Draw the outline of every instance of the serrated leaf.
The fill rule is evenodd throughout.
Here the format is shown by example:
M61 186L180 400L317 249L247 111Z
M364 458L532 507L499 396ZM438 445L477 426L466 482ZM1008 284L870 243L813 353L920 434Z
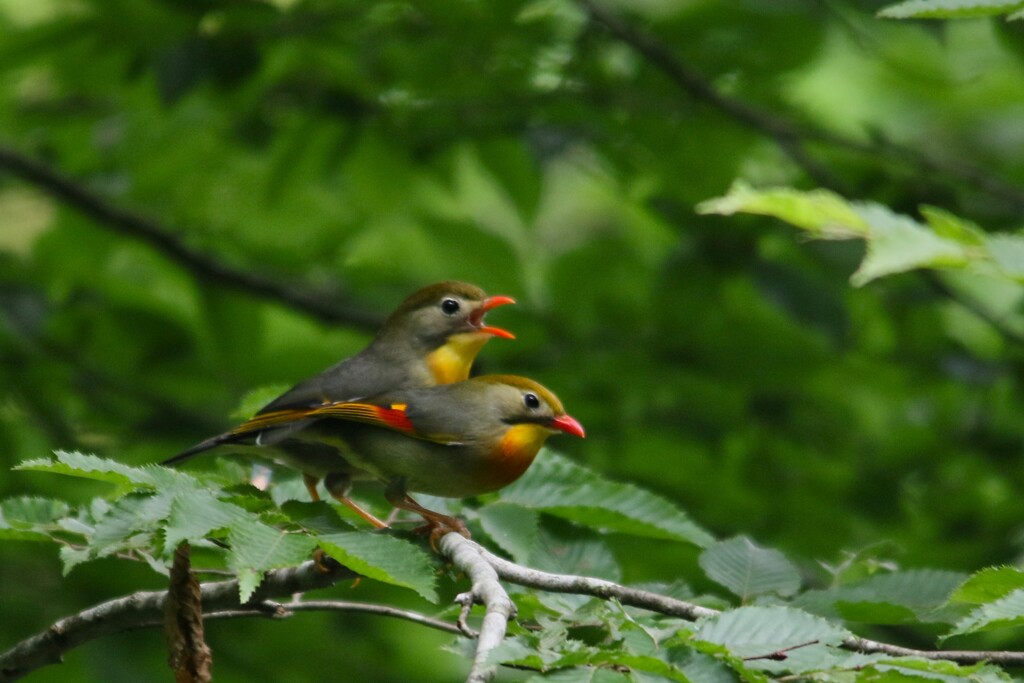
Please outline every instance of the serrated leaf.
M621 577L621 569L607 545L595 532L585 529L572 528L564 522L556 520L540 529L535 546L529 554L527 565L537 569L549 572L592 576L612 581L619 581ZM583 596L560 595L559 600L580 598L584 602L591 598Z
M62 501L38 497L25 496L6 499L0 502L0 540L53 541L49 532L60 529L59 519L68 513L68 505Z
M90 559L90 555L88 550L83 548L73 548L69 546L62 546L59 551L59 555L62 562L62 573L65 577L78 565Z
M49 472L109 482L123 486L134 486L151 487L155 486L153 468L144 469L132 467L116 461L78 452L56 451L53 459L38 459L26 461L14 467L17 470Z
M348 522L340 518L334 508L326 502L307 502L291 500L281 505L281 510L291 521L310 532L317 535L323 535L350 531L356 528Z
M709 578L727 588L745 601L754 596L773 593L783 596L791 596L799 590L801 581L799 571L779 550L759 547L746 537L737 537L712 545L701 553L699 563Z
M827 668L836 663L832 649L850 635L847 630L824 619L791 607L774 606L770 607L740 607L700 621L692 637L699 640L723 646L734 656L748 659L748 665L757 668L798 672ZM786 660L777 662L766 659L751 659L764 657L786 649Z
M685 541L705 548L714 538L693 522L680 510L667 500L630 484L612 482L549 450L545 450L524 476L501 492L501 501L541 511L595 528L649 537Z
M955 609L946 606L951 593L965 578L962 573L943 570L922 569L880 574L854 584L838 586L824 591L808 591L795 598L792 604L821 614L877 624L900 624L924 621L951 623L961 616Z
M1014 590L995 601L982 605L956 624L950 632L943 636L944 639L952 636L997 629L1024 625L1024 588Z
M310 536L288 532L245 517L232 523L228 533L228 541L230 545L228 556L228 565L239 574L240 586L240 599L244 602L258 585L259 581L252 585L251 577L243 570L249 570L261 574L269 569L295 565L309 558L316 544ZM242 589L249 590L249 595L242 594ZM244 577L248 578L245 584L240 583Z
M1008 683L1014 679L998 668L986 663L971 665L961 665L947 660L901 657L880 659L857 668L866 673L867 680L876 681L886 681L891 680L895 683L904 683L908 678L932 681L944 681L948 683L963 683L968 680L974 683Z
M518 563L528 563L531 552L537 545L539 529L539 516L537 512L519 506L503 503L496 503L481 508L478 512L481 524L489 537Z
M165 548L169 551L183 541L194 541L204 537L212 531L227 528L248 518L255 521L255 517L236 505L219 500L213 492L205 489L176 492L170 503L165 530Z
M883 18L907 19L912 18L916 19L931 18L944 19L967 18L976 18L1000 15L1020 9L1024 5L1021 1L992 0L905 0L907 1L884 7L876 15Z
M263 573L251 568L244 567L237 570L236 574L239 585L239 599L242 604L246 603L251 597L262 581Z
M949 602L973 603L977 604L991 602L1000 598L1015 590L1024 588L1024 570L1009 566L986 568L972 575L952 592L949 598Z
M357 532L346 532L316 536L316 540L325 552L343 565L364 576L387 583L412 589L431 602L437 602L435 574L429 556L418 547L403 540L375 533Z
M159 493L155 495L135 496L126 496L116 501L106 515L97 521L89 542L89 549L92 556L104 556L128 545L132 545L129 540L133 534L148 529L155 530L156 523L166 518L170 508L172 495L168 493Z

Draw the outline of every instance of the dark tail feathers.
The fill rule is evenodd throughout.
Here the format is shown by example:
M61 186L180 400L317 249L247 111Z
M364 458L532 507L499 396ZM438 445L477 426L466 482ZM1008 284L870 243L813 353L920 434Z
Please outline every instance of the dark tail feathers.
M231 432L228 432L209 438L160 463L165 466L176 466L196 455L223 444L235 442L239 440L240 435Z

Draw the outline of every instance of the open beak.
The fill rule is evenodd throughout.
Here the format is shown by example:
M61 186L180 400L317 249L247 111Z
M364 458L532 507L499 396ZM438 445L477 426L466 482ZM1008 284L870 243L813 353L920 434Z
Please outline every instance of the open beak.
M477 331L499 337L509 339L513 339L516 337L510 332L498 327L485 325L483 319L484 315L491 309L504 305L516 303L513 298L506 296L492 296L482 301L479 307L470 314L469 318L469 322Z
M582 425L574 418L568 414L564 414L553 418L549 424L550 428L568 433L577 436L581 438L585 438L585 431Z

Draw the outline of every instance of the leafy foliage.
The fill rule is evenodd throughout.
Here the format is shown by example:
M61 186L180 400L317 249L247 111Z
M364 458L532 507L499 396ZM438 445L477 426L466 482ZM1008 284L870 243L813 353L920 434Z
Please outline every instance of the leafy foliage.
M17 470L0 479L5 615L0 632L9 644L96 599L163 584L168 554L178 542L192 542L196 563L239 573L247 595L267 569L304 557L321 539L372 578L351 589L360 597L432 610L458 589L417 543L353 530L347 511L305 499L301 483L278 472L269 496L242 485L249 466L219 462L184 473L148 466L224 427L244 394L243 417L283 388L361 349L378 321L404 294L430 281L457 277L518 298L520 306L495 312L519 339L486 347L479 369L522 373L550 385L589 430L585 443L558 443L567 457L544 453L522 482L495 496L453 505L479 538L524 564L636 583L726 610L739 638L724 643L696 637L705 627L567 595L516 594L524 627L496 657L541 667L534 680L767 680L784 671L813 680L1006 679L997 668L800 647L782 661L744 660L741 637L817 630L899 625L898 636L918 646L945 629L956 647L1013 648L1019 627L1016 566L1021 560L1023 414L1024 250L1020 234L1024 169L1019 151L1022 41L1019 2L914 0L883 9L883 17L997 18L949 22L877 21L878 2L603 2L632 32L571 0L404 3L303 0L198 3L0 0L0 216L0 460ZM438 640L370 620L290 621L285 625L217 622L218 681L294 677L295 653L323 634L342 643L316 663L359 680L456 680L465 662L437 656ZM61 667L60 680L157 679L164 658L159 641L139 633L128 659L120 643L86 648ZM7 148L54 168L72 185L63 193L12 168ZM152 236L69 202L78 193L152 221ZM227 271L266 279L342 313L323 317ZM806 244L765 217L791 222L815 242ZM61 574L47 540L58 543L66 577ZM356 489L382 509L376 490Z
M1024 3L1001 0L908 0L881 9L878 16L897 19L920 18L952 19L985 17L1013 13L1021 9ZM1018 18L1012 14L1011 18Z

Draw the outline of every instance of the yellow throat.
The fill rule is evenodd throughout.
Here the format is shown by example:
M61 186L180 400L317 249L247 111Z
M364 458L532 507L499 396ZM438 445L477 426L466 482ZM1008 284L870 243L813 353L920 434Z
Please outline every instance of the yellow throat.
M444 345L429 354L426 359L428 367L434 379L437 384L446 384L461 381L468 379L471 366L483 345L488 341L490 335L477 332L466 332L450 336Z

